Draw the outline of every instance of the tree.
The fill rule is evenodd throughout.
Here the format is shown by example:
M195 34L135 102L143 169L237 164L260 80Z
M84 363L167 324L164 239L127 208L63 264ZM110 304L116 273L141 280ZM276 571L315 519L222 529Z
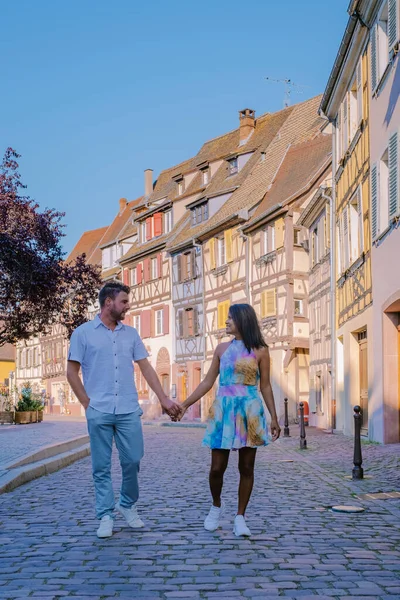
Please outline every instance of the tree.
M24 188L18 170L17 160L20 156L11 148L7 148L0 169L0 346L7 342L13 343L47 331L52 324L61 322L66 325L69 335L78 324L85 321L86 309L94 300L101 283L99 269L85 263L85 256L81 255L74 263L66 264L63 260L63 253L60 242L63 235L62 219L64 214L52 209L39 210L39 205L21 192Z

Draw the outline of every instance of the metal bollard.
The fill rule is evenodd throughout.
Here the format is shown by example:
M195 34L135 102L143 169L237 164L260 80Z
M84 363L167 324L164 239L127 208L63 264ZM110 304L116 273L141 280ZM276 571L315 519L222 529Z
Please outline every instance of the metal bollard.
M290 437L289 423L288 416L288 400L286 397L284 400L284 415L285 413L284 420L284 437Z
M300 413L300 449L306 449L307 447L306 435L304 421L304 404L302 401L299 405Z
M361 409L359 405L354 406L354 435L355 433L354 442L354 455L353 459L354 467L352 471L352 479L363 479L362 457L361 444L360 433L361 435L362 416Z

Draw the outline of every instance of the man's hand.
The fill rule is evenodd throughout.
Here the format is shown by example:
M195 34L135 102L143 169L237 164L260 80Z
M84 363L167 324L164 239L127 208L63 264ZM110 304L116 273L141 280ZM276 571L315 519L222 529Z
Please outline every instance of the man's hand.
M160 400L161 405L167 414L172 418L178 418L180 414L181 410L179 405L168 398L164 398L166 399Z
M272 441L276 441L279 437L280 435L281 429L279 425L277 420L272 420L271 423L271 428L270 426L272 437Z
M81 401L81 403L85 411L86 411L89 406L90 402L90 399L88 398L83 401Z

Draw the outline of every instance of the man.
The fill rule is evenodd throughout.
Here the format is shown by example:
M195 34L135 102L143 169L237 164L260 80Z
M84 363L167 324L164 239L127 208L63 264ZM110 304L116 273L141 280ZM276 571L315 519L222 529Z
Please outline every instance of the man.
M91 448L92 464L96 501L96 516L101 521L96 535L101 538L111 537L113 529L113 512L115 508L123 515L130 526L136 529L145 526L137 513L136 503L139 495L138 476L140 461L143 455L143 437L140 417L143 413L138 402L138 396L134 381L133 360L138 364L145 379L158 398L163 409L173 418L180 414L179 406L170 400L165 394L155 371L147 360L148 354L136 329L121 323L129 307L129 287L118 282L112 282L104 285L99 294L100 312L93 321L87 322L76 329L71 337L67 369L67 379L78 399L85 409ZM119 503L115 505L111 476L111 458L113 437L118 450L122 471L122 483ZM83 384L78 374L82 368Z

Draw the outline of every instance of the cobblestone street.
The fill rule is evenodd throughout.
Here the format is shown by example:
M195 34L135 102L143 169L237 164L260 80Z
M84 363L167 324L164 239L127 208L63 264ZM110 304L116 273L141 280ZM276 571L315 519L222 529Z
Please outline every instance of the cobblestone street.
M228 507L220 529L212 534L203 530L203 520L210 504L208 485L209 450L200 446L204 429L145 426L146 453L142 465L140 511L146 525L145 529L133 531L117 516L112 539L97 540L90 457L50 476L42 478L1 496L0 579L0 598L92 598L166 599L171 598L274 598L385 599L400 598L400 500L359 498L359 494L400 490L398 446L363 445L365 474L372 476L358 483L350 480L352 465L352 440L339 435L332 436L307 428L308 450L298 451L298 427L291 428L292 438L282 439L257 454L255 490L248 511L248 522L253 534L251 539L237 539L231 531L236 506L237 458L233 452L225 481L224 498ZM366 511L359 514L334 513L329 507L339 504L362 506ZM120 480L118 458L114 454L114 482L117 490Z

